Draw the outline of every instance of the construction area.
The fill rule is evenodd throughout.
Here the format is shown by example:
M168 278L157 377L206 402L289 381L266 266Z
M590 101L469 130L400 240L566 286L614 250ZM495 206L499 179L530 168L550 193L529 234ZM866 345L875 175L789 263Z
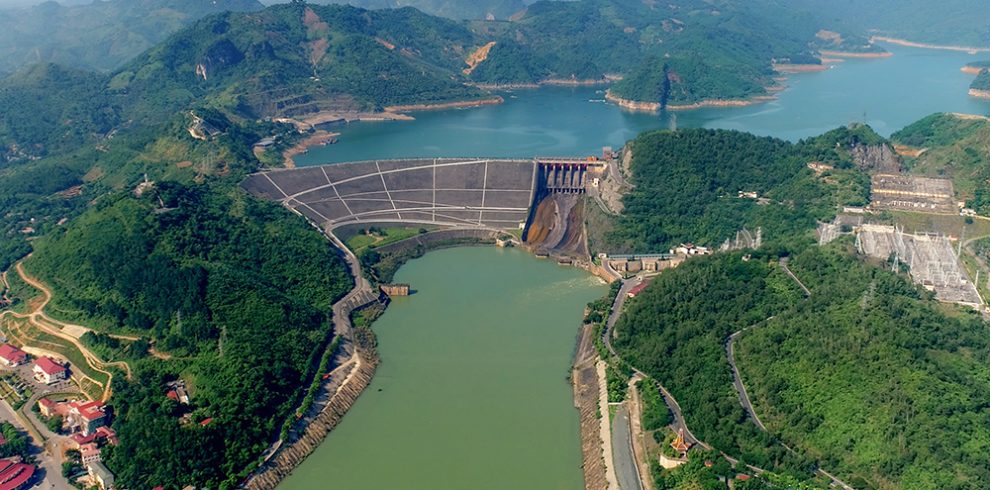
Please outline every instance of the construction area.
M871 192L871 208L879 210L896 210L948 214L958 214L959 210L954 198L954 188L951 180L895 174L877 174L872 177Z
M963 268L953 244L947 236L939 234L905 234L902 228L892 226L863 224L859 229L856 240L856 246L860 253L883 260L894 259L897 263L906 265L913 280L928 289L934 291L938 300L948 302L978 307L984 304L976 288Z

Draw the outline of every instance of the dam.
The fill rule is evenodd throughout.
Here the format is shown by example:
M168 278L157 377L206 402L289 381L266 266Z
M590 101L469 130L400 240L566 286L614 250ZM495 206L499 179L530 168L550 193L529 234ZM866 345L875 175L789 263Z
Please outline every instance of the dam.
M529 159L450 158L383 160L341 163L291 169L279 169L251 174L241 186L255 196L279 202L329 231L344 225L359 223L401 223L501 230L523 230L540 201L547 196L583 194L594 179L604 172L606 163L595 159L548 157Z

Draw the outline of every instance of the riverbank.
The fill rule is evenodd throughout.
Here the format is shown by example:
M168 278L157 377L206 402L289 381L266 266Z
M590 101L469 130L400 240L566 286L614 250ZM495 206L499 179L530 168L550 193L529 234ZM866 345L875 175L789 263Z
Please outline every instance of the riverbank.
M547 79L539 82L529 83L519 83L497 84L475 83L470 85L480 89L493 91L538 89L545 86L555 87L582 87L603 86L622 79L622 76L611 76L599 79Z
M888 58L893 56L893 53L885 51L883 52L851 52L827 50L822 50L818 52L823 56L828 56L838 58L852 58L873 59Z
M956 51L974 54L990 52L990 47L977 47L954 45L944 45L916 42L903 39L880 36L873 36L870 42L885 42L906 47L930 49Z
M777 99L777 97L772 95L767 95L755 96L748 99L709 100L705 100L690 104L668 104L665 108L658 102L646 102L624 99L613 94L609 91L606 91L605 97L607 101L611 102L623 109L635 112L646 112L655 113L659 112L663 109L669 111L686 111L705 108L716 108L745 107L769 102Z
M804 73L819 72L828 70L831 67L827 65L824 59L821 64L772 64L772 69L777 72L783 74L791 74Z

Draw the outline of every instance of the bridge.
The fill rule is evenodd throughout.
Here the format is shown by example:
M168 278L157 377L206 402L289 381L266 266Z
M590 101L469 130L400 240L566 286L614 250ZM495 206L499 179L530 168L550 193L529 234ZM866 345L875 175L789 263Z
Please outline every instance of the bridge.
M478 158L412 159L363 161L291 169L280 169L251 174L241 186L255 196L279 202L328 230L355 223L404 223L467 227L479 227L507 230L524 228L530 215L530 209L543 197L550 194L581 194L589 182L589 176L604 171L604 163L573 158L502 159Z

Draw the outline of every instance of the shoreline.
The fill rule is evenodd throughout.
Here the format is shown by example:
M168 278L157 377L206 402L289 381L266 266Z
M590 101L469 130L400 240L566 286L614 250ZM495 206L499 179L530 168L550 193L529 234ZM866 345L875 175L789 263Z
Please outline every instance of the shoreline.
M885 51L886 52L851 52L827 50L820 50L819 52L822 56L826 56L838 58L848 58L871 59L876 59L892 57L893 53Z
M294 158L299 155L306 153L310 147L318 145L324 145L340 136L340 133L329 132L322 130L317 130L311 135L289 148L282 153L284 167L290 169L296 168Z
M965 52L971 54L975 54L983 52L990 53L990 47L977 47L954 45L943 45L928 43L916 42L903 39L880 36L872 36L870 42L885 42L901 46L916 48L944 50L957 51Z
M428 111L479 107L502 104L505 100L500 96L489 97L489 98L465 101L458 101L434 103L399 105L388 106L384 108L384 114L393 114L399 116L404 116L411 120L412 118L402 113L409 112Z
M990 100L990 90L970 89L968 93L971 97L982 99Z
M971 66L963 66L960 71L967 74L974 75L978 75L984 70L990 70L990 67L985 67L983 68Z
M692 104L668 105L664 109L659 102L645 102L629 100L616 96L609 91L606 91L605 98L623 109L635 112L647 112L656 113L662 110L673 111L685 111L706 108L718 108L745 107L769 102L778 99L773 95L763 95L757 96L747 99L739 99L717 100L713 99L700 101Z

